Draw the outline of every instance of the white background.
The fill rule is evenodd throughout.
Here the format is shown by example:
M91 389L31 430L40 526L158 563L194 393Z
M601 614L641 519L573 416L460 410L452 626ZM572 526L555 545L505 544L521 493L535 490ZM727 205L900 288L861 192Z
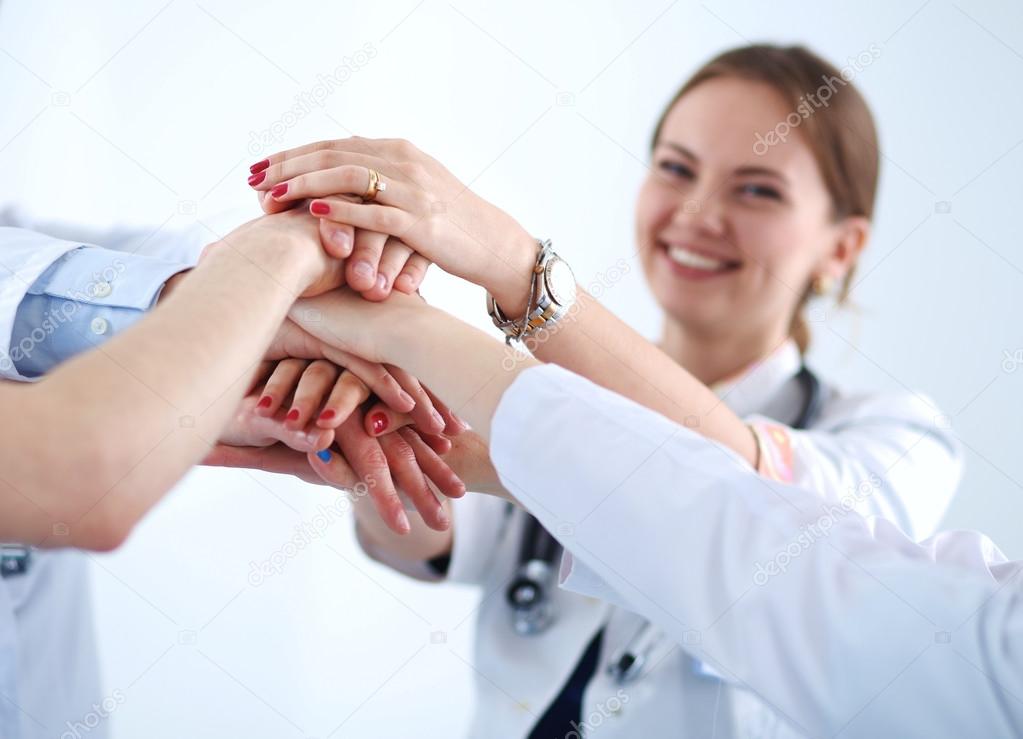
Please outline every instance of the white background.
M5 0L0 11L0 205L17 204L34 216L102 224L221 229L257 213L245 180L248 164L281 147L352 134L408 137L536 233L551 236L586 285L622 257L637 268L604 296L607 304L649 336L658 332L658 313L639 275L632 235L632 209L654 120L679 83L710 55L730 46L761 40L804 43L840 65L876 43L880 56L854 78L875 110L884 147L876 232L862 266L853 312L824 307L817 315L812 360L823 374L855 389L918 389L934 398L967 448L967 476L945 524L988 531L1010 556L1022 557L1023 367L1002 360L1023 351L1023 256L1019 247L1023 154L1023 12L1018 2L859 2L855 4L643 1L621 2L263 2L222 0L61 3L48 0ZM328 491L274 476L200 469L189 475L116 554L93 558L106 691L126 696L112 718L116 737L272 737L453 736L464 730L471 704L473 611L480 595L469 589L414 584L368 561L354 546L348 519L342 519L259 588L248 582L250 562L266 559L335 497ZM252 132L266 129L355 52L369 47L374 57L268 148L253 148ZM486 326L480 292L435 273L425 291L432 301Z

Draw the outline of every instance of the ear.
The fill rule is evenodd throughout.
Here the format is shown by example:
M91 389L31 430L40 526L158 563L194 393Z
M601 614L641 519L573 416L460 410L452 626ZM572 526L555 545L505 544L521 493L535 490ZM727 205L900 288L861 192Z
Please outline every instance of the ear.
M824 257L818 265L815 275L830 278L836 282L841 282L856 264L869 239L871 225L869 219L863 216L850 216L843 219L834 226L835 232L832 249Z

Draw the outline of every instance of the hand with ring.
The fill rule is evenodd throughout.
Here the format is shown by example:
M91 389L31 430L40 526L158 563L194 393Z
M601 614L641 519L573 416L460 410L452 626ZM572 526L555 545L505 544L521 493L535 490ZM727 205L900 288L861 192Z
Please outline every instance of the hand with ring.
M373 234L375 251L350 252L346 275L352 287L361 292L365 282L353 283L353 277L373 271L374 262L381 265L378 273L386 270L380 257L389 235L396 238L389 243L413 250L419 258L432 261L446 271L486 288L496 299L506 316L524 312L537 251L536 240L506 213L474 194L442 165L404 140L375 140L356 137L315 143L273 155L254 167L261 167L259 181L251 184L258 191L267 213L307 202L310 213L321 219L321 235L339 227L354 227L357 241L360 233ZM396 277L401 286L406 283L403 272Z

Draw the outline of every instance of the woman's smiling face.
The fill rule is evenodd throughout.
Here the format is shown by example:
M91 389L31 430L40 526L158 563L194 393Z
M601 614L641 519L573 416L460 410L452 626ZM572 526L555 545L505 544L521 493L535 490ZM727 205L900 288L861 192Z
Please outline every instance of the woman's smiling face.
M758 134L764 137L792 112L781 95L766 83L724 76L702 82L681 97L667 113L653 155L651 170L640 191L636 213L637 238L645 274L657 300L670 318L707 337L787 332L793 314L814 275L840 279L859 253L859 246L850 254L847 225L832 218L832 201L813 154L797 128L791 130L786 142L753 153Z

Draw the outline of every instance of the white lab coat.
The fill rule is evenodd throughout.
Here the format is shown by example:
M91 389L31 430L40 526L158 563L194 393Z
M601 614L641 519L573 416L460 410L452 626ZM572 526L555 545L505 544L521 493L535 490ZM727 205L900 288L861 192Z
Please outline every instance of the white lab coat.
M1023 609L1018 578L1023 563L1007 561L989 540L974 532L943 533L918 546L882 517L870 519L822 503L820 493L759 479L734 453L644 408L555 366L525 370L502 398L492 425L491 456L504 485L566 546L560 577L562 588L640 613L667 631L681 651L712 663L720 672L771 707L791 731L815 736L884 737L1007 737L1023 735ZM631 736L683 735L688 725L664 723L675 715L660 705L653 712L663 723L649 723ZM708 728L704 736L727 736L720 726ZM579 429L587 429L587 444L578 444Z
M97 739L108 736L107 722L94 718L102 713L103 699L96 650L87 561L82 553L72 550L36 550L26 574L0 579L0 738L53 739L71 731ZM65 240L24 228L4 227L17 222L10 210L0 216L0 378L25 381L8 358L15 313L31 284L52 264L67 252L89 243L115 250L154 254L195 262L205 237L199 230L180 233L123 229L99 232L58 224L44 226L48 232L82 240Z
M664 736L790 736L789 727L769 705L732 684L713 677L669 638L662 638L648 657L649 670L638 680L620 686L605 669L614 653L626 645L645 619L632 608L621 608L605 600L556 589L552 596L557 620L545 633L526 637L515 634L504 592L515 571L525 518L520 511L511 512L503 501L485 496L470 496L453 505L455 534L448 579L483 586L484 597L479 609L474 653L462 656L477 670L475 711L470 736L524 737L558 694L598 629L605 629L597 670L585 691L582 714L593 737ZM909 394L848 396L825 386L821 413L808 431L791 431L794 482L834 504L867 485L870 495L859 495L858 512L886 516L916 539L934 533L961 476L961 452L948 432L934 426L939 413L927 399ZM751 423L769 419L792 422L803 405L803 393L794 378L801 364L797 347L790 341L746 374L715 389L732 409ZM424 563L396 561L363 542L368 554L414 577L432 579ZM622 527L612 534L627 543L647 536L643 529ZM594 432L579 425L575 442L581 447L591 444ZM718 564L712 556L700 565L712 573ZM544 461L533 463L539 468L555 463L543 452ZM514 481L518 473L509 467L503 472ZM522 430L535 441L545 437ZM577 486L569 482L566 496Z

